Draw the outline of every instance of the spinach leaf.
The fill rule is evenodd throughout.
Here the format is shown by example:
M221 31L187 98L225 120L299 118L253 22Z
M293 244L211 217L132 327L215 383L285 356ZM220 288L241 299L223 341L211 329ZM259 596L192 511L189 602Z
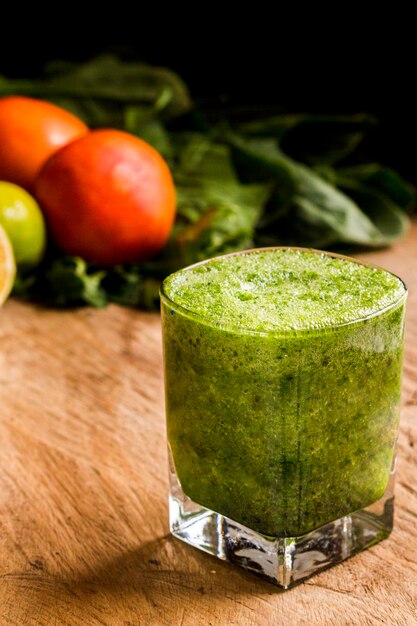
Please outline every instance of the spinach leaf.
M330 184L316 172L282 153L276 144L270 140L237 140L232 138L232 144L252 165L252 173L253 177L268 175L272 178L276 172L276 183L280 182L283 172L287 172L288 180L292 181L291 193L287 197L290 207L287 213L292 223L291 229L288 218L284 221L284 233L289 243L320 247L327 247L342 243L346 243L365 246L380 246L388 243L393 239L388 235L386 227L380 229L381 221L373 210L369 215L360 209L354 200L338 189ZM279 232L281 224L279 218L276 224L277 231L276 236L282 241ZM257 165L265 164L258 175ZM395 236L404 231L398 226ZM405 228L407 220L403 219Z
M297 160L313 165L318 164L334 164L352 153L357 147L365 135L376 123L375 119L367 114L345 115L336 115L292 114L294 115L279 115L264 119L250 122L239 126L238 130L241 134L253 137L273 137L278 140L283 151Z
M20 94L49 99L79 114L93 127L111 124L119 128L122 124L124 106L133 104L152 108L165 119L179 115L188 110L191 104L188 89L179 76L166 68L160 68L137 62L123 62L113 55L101 55L85 63L80 64L64 63L55 63L46 68L46 76L38 80L8 79L0 76L0 95Z
M270 183L244 184L238 180L233 165L231 151L229 146L211 142L206 136L193 134L181 138L178 156L178 163L174 171L178 197L178 212L179 218L168 246L168 253L176 258L179 265L198 261L207 257L244 248L253 245L253 234L263 207L271 192Z
M288 159L277 149L277 145L275 139L258 139L246 140L236 135L229 135L228 139L231 145L233 161L240 179L245 182L256 182L273 181L274 187L275 201L281 208L283 212L289 205L297 189L297 181Z
M370 163L349 167L340 168L336 170L336 185L348 187L354 180L362 184L383 194L399 207L409 214L415 207L417 199L417 192L415 188L404 180L397 172L392 169L377 163Z
M355 202L341 191L333 187L314 172L303 165L295 164L299 186L299 192L294 200L295 212L294 216L296 229L301 226L299 233L303 232L303 238L305 242L318 247L323 247L340 243L376 246L385 244L385 239L371 219L363 212Z
M406 233L409 227L410 222L408 217L401 207L393 202L390 197L369 185L366 185L353 179L349 181L345 178L342 188L349 196L357 202L379 231L379 239L377 238L375 242L367 242L367 245L386 245L394 241Z

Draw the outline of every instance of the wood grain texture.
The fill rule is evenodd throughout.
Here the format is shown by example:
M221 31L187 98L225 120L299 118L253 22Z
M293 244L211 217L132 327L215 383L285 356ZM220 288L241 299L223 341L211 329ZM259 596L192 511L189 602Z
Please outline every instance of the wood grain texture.
M417 620L417 225L405 240L389 250L362 256L401 274L410 287L397 489L395 530L388 540L290 591L281 592L252 575L195 550L168 536L167 481L160 328L159 317L111 306L104 310L81 309L75 312L49 311L11 300L0 313L0 398L0 626L112 626L281 625L371 625L414 626Z

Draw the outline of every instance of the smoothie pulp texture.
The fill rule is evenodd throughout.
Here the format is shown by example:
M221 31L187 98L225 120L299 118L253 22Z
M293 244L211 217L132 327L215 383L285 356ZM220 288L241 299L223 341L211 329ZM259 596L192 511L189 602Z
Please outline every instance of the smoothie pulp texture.
M308 250L275 248L219 257L175 273L165 280L161 292L163 324L168 439L177 475L184 493L197 503L261 533L279 537L298 536L377 501L384 493L389 477L398 429L404 318L406 290L402 281L391 273L338 256Z

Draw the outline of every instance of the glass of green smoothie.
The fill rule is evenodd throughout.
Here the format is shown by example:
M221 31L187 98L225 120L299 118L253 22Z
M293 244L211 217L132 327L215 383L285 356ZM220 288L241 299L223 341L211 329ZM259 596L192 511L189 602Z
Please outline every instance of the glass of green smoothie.
M285 589L389 536L393 522L393 493L399 413L406 290L404 283L389 271L339 255L301 248L254 249L211 259L176 272L164 281L161 292L167 424L170 464L170 532L190 545L259 573Z

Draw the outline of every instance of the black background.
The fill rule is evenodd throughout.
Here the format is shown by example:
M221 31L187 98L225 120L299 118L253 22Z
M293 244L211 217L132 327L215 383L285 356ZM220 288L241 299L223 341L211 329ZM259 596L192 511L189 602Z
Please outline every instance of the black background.
M410 16L388 12L382 26L380 13L365 21L359 10L338 5L338 16L327 11L326 20L332 20L317 27L317 15L305 15L301 5L291 15L278 19L266 9L254 9L245 16L244 26L240 20L223 22L220 7L199 5L195 13L186 13L186 24L178 13L167 15L162 6L151 15L124 16L121 7L117 15L101 15L97 22L89 23L74 18L74 9L68 19L62 12L53 26L34 25L22 34L20 30L4 28L0 41L0 74L19 77L37 75L48 60L59 58L81 61L103 51L118 52L121 56L168 66L180 73L189 86L194 97L222 98L228 103L260 105L278 105L289 111L310 111L328 113L372 112L381 121L368 140L364 150L370 158L396 167L410 180L417 184L416 146L417 142L417 69L413 23Z

